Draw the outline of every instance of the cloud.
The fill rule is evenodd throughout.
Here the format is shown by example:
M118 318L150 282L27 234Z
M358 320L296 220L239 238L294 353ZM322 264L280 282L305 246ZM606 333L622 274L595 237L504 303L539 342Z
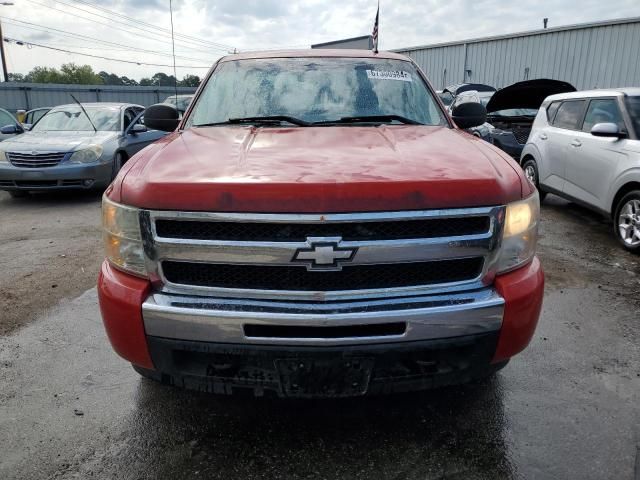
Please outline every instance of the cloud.
M376 0L173 0L175 31L204 41L195 41L179 36L176 48L182 65L211 65L215 59L233 49L248 50L295 47L304 48L314 44L371 33L376 7ZM583 0L577 10L574 3L558 0L540 0L536 2L509 2L489 0L381 0L380 33L380 48L390 49L538 29L542 27L542 18L548 17L552 26L640 15L638 0L618 0L614 5L595 0ZM24 40L40 35L39 41L83 47L83 51L105 56L152 63L170 64L171 38L159 29L160 37L148 34L142 26L125 26L114 21L125 21L124 17L114 17L113 26L124 28L126 32L95 23L111 23L106 19L93 16L77 8L104 15L108 13L70 2L59 3L54 0L38 0L58 9L54 11L23 0L19 12L12 6L2 13L13 18L95 38L157 52L157 55L127 51L126 48L60 35L54 32L37 32L8 23L3 25L5 35ZM153 75L159 70L170 72L169 68L128 65L34 48L27 53L18 46L9 44L8 51L12 71L25 73L35 66L58 66L63 62L90 63L96 71L104 70L136 78ZM102 0L99 5L122 15L164 28L169 28L168 0ZM204 69L178 69L178 77L188 73L202 74Z

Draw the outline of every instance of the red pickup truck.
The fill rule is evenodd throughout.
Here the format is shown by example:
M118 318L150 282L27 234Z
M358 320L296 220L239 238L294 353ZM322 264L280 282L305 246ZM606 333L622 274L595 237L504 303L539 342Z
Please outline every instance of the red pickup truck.
M106 255L99 279L99 296L104 325L114 349L144 376L174 385L220 393L242 391L286 397L336 397L415 390L468 381L494 373L528 345L535 329L542 304L544 276L535 254L539 216L539 196L516 163L504 153L461 129L483 123L487 111L480 104L462 104L449 118L423 72L407 56L340 49L239 54L221 58L212 68L183 117L169 104L150 106L144 121L151 128L174 132L130 159L104 194L103 207Z

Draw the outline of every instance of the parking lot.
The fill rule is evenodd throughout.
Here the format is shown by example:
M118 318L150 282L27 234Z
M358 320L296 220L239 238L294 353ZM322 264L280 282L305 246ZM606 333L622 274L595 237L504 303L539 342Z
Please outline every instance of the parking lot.
M521 478L638 479L640 438L640 327L637 314L640 303L639 257L623 252L611 234L611 225L588 211L550 195L543 205L539 252L547 277L544 311L532 344L491 381L419 394L338 401L287 401L218 397L179 390L144 380L112 352L101 324L94 285L102 255L99 195L39 195L15 200L0 191L0 402L0 478L312 478L474 479Z

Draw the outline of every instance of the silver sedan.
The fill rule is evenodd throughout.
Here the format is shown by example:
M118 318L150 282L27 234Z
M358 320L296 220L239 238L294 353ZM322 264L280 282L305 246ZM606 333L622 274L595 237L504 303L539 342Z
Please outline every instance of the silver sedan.
M147 129L143 122L144 106L119 103L87 103L58 106L50 110L32 129L8 139L0 144L0 189L9 191L13 196L24 196L30 191L69 189L103 189L107 187L125 162L144 147L164 136L165 132ZM8 131L13 126L6 126L1 129L2 133L21 133Z

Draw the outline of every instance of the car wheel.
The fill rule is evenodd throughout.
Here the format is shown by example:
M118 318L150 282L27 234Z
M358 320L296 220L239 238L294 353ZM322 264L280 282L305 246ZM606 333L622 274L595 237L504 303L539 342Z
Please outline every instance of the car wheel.
M524 162L522 167L524 171L526 177L538 190L541 203L547 194L540 189L539 182L538 168L536 163L534 159L530 159Z
M114 180L120 170L125 162L124 155L119 152L115 154L113 163L111 180Z
M18 190L12 190L14 191L9 191L9 194L14 198L24 198L28 196L30 192L26 191Z
M614 233L625 249L635 253L640 253L640 190L635 190L624 196L617 206L613 220L614 228Z

